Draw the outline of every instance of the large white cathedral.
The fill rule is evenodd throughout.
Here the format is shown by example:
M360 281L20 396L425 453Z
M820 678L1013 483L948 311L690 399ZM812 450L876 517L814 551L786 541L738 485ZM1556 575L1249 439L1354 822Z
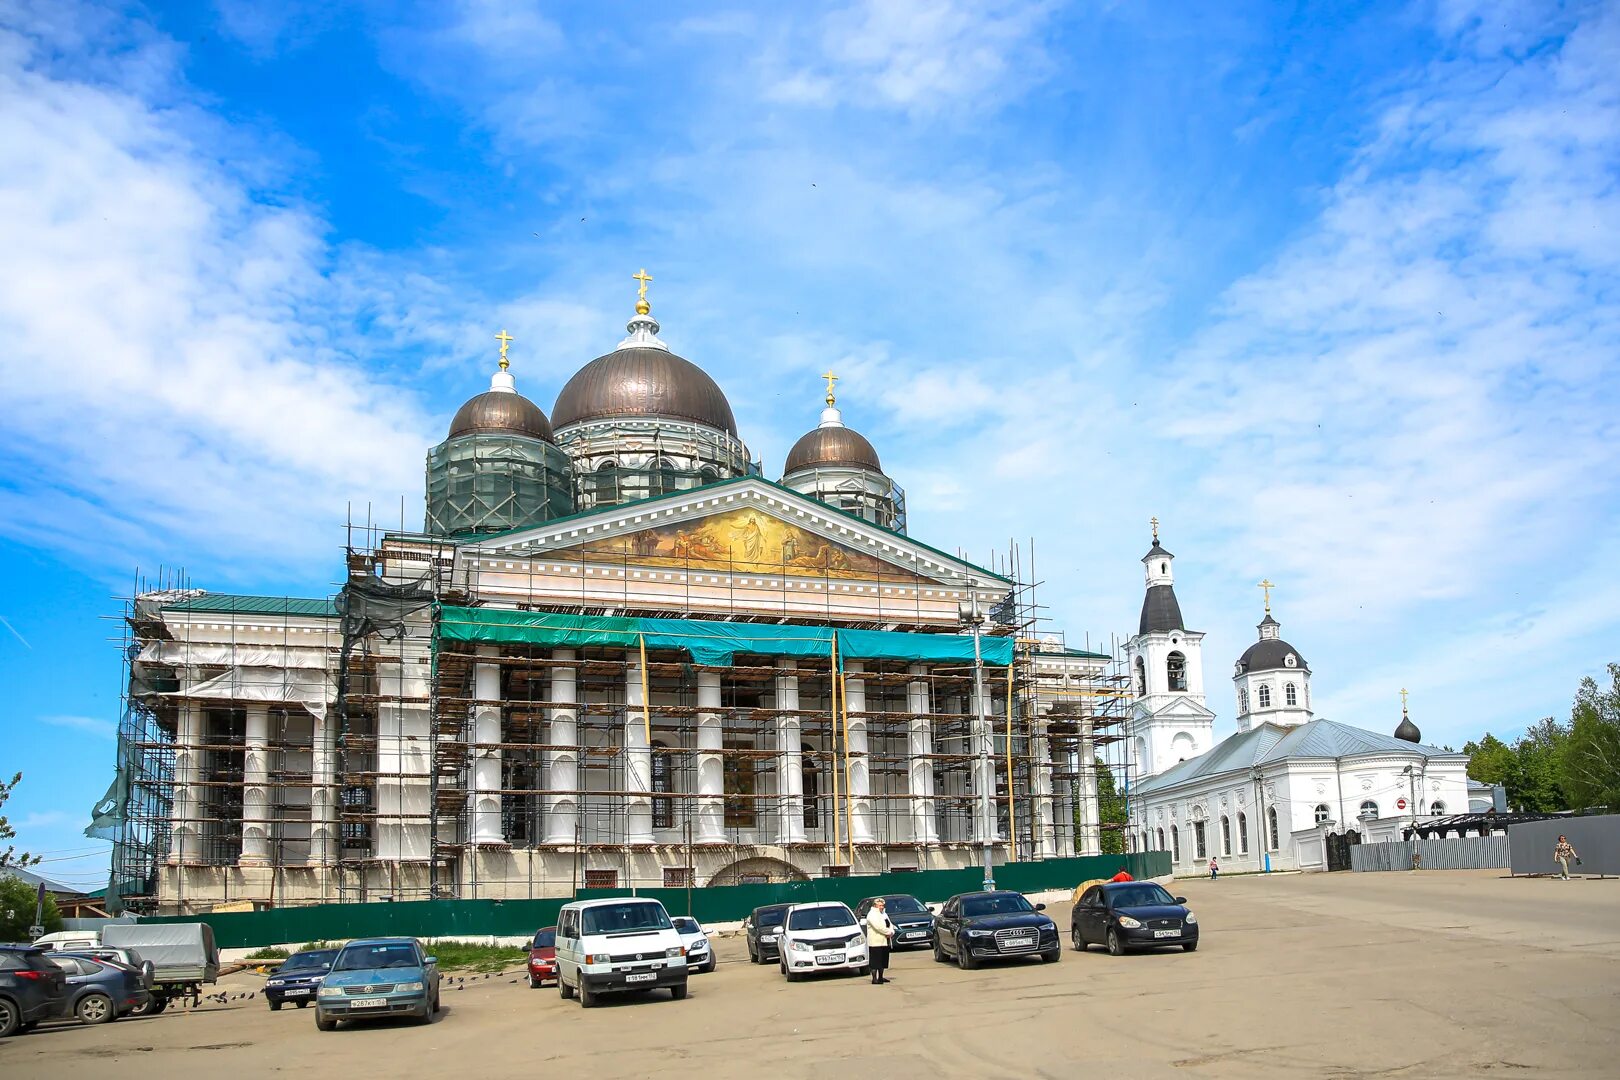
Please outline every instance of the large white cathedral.
M1200 873L1214 857L1225 872L1277 869L1323 870L1344 868L1348 844L1398 838L1415 820L1468 811L1467 755L1425 746L1403 703L1402 719L1391 736L1314 716L1311 704L1311 670L1301 652L1283 638L1268 597L1256 640L1235 660L1233 675L1237 731L1217 744L1203 676L1203 633L1187 629L1174 589L1173 556L1160 544L1156 529L1151 550L1143 557L1147 585L1138 631L1125 646L1136 693L1129 746L1135 781L1130 793L1129 828L1133 850L1168 850L1177 874Z

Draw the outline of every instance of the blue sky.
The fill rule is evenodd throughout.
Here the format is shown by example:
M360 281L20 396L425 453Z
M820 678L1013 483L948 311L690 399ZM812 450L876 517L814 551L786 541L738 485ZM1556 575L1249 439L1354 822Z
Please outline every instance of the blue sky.
M180 567L206 588L321 595L337 577L347 507L420 521L422 458L460 402L487 385L495 329L510 329L518 386L548 410L563 380L619 340L642 265L668 342L716 376L769 473L818 415L821 370L837 369L844 410L908 491L913 535L979 559L1034 538L1043 601L1074 644L1134 628L1149 515L1161 518L1188 622L1203 630L1218 734L1232 729L1228 666L1255 633L1261 576L1270 576L1284 633L1312 663L1318 714L1383 731L1397 723L1402 685L1427 738L1450 743L1566 713L1578 679L1620 658L1620 438L1620 10L1605 4L1005 4L918 0L792 5L179 3L132 6L0 1L0 551L12 573L0 601L0 666L7 692L0 771L26 771L9 816L58 878L100 884L106 859L78 832L111 774L120 677L114 616L137 568Z

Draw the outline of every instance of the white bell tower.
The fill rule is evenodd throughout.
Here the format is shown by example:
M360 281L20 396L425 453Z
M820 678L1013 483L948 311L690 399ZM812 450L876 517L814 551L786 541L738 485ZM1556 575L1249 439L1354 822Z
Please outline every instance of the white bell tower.
M1153 545L1143 559L1147 587L1137 634L1126 642L1126 653L1133 683L1133 701L1129 751L1136 778L1157 774L1174 765L1207 752L1213 745L1213 714L1206 704L1202 659L1202 632L1187 631L1173 587L1173 556L1159 544L1157 518L1153 518Z

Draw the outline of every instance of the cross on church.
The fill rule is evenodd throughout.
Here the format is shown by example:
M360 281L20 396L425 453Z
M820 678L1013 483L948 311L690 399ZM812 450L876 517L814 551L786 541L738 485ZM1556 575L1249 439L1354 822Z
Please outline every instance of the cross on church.
M645 301L646 297L648 283L654 279L643 268L636 274L632 275L632 278L640 282L638 293L638 300Z
M1158 529L1159 521L1156 516L1150 518L1150 522L1152 529L1152 533L1153 543L1157 544L1159 541Z
M1402 700L1403 714L1404 715L1408 712L1408 693L1407 689L1403 687L1400 691L1400 695Z
M503 330L494 337L501 342L500 351L499 365L502 370L507 370L509 366L509 362L507 354L510 342L516 339Z
M1264 592L1265 614L1270 615L1269 595L1270 590L1276 586L1267 579L1263 579L1257 586L1262 588Z
M836 401L834 384L840 379L830 370L821 376L827 381L827 387L826 402L829 407L833 407Z

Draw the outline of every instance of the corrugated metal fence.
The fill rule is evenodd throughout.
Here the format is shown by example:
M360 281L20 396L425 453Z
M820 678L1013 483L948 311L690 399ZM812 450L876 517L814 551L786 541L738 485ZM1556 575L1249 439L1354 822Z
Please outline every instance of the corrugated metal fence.
M496 900L446 900L320 905L146 920L152 922L206 922L213 928L219 948L234 948L387 935L430 937L521 936L554 922L566 898ZM659 898L673 914L690 913L703 922L739 921L758 905L836 899L852 905L860 899L885 893L908 893L930 903L981 887L982 869L969 868L837 878L819 878L798 882L675 889L639 889L637 894ZM1028 892L1073 887L1088 879L1111 876L1124 866L1137 879L1171 874L1169 852L1149 852L1046 860L996 866L997 887ZM579 899L626 895L628 889L580 890Z
M1488 868L1507 868L1511 860L1507 836L1494 835L1482 837L1458 837L1357 845L1350 848L1352 869L1358 871L1483 869ZM1418 856L1418 865L1414 865L1414 855Z

